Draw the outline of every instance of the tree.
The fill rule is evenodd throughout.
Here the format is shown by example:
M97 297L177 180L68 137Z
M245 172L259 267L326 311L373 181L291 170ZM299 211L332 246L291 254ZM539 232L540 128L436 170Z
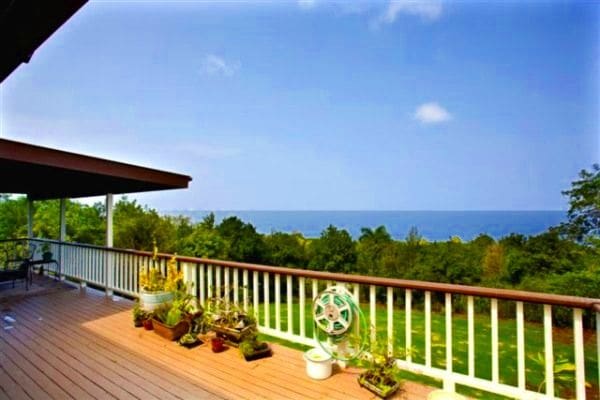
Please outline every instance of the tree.
M269 264L278 266L295 267L305 267L307 260L305 246L306 241L300 233L293 233L291 234L279 232L275 232L264 237L265 247L265 261Z
M577 241L582 242L591 237L597 239L600 235L600 164L594 164L591 171L584 170L580 171L578 180L572 182L571 189L561 192L569 198L568 222L564 223L560 226L561 232L568 237Z
M7 239L27 236L27 200L24 196L13 198L7 195L0 195L0 239Z
M257 233L255 227L249 223L245 223L236 217L230 217L225 219L215 228L219 235L227 242L228 246L227 255L228 259L236 261L253 262L262 262L264 248L261 235Z
M311 242L310 249L311 258L309 264L311 268L321 270L332 272L336 272L349 273L354 271L357 256L355 246L351 236L346 230L338 229L330 224L322 233L319 238Z
M361 235L356 247L357 251L357 268L360 273L370 275L382 275L383 271L382 258L385 248L393 241L390 235L384 226L380 226L375 229L367 228L361 228Z

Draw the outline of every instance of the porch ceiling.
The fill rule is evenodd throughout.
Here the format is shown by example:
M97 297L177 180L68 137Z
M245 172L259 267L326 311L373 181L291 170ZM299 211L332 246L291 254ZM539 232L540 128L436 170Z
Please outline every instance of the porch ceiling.
M0 193L13 193L26 194L34 200L84 197L102 195L109 193L116 194L187 188L192 178L188 176L79 154L62 151L4 139L0 139Z

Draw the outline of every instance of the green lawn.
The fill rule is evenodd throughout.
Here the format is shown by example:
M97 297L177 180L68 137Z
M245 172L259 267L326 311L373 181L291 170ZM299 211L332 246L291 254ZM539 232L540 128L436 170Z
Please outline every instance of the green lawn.
M517 386L517 376L516 320L512 319L499 319L499 369L501 382ZM526 375L527 387L535 392L544 379L543 366L535 363L529 357L544 352L544 342L543 325L536 323L525 322ZM489 314L475 314L475 373L477 377L491 379L491 328ZM453 370L467 374L468 370L467 359L467 317L462 314L453 314ZM435 367L445 368L445 320L443 312L432 312L431 323L432 331L431 335L432 363ZM424 311L412 309L412 349L413 361L424 364L425 350L424 329ZM565 358L573 362L574 358L572 328L560 329L554 328L554 360ZM586 331L585 357L586 361L586 380L592 385L597 386L598 369L595 333ZM396 349L405 349L405 316L404 309L394 308L394 336ZM386 306L378 304L376 311L377 331L378 337L386 341L387 319ZM570 397L574 392L574 373L571 374L573 381L565 384L555 381L555 386L562 396ZM312 336L311 301L307 301L305 313L306 317L306 336ZM293 329L294 333L299 334L299 307L295 298ZM287 304L281 303L281 329L287 331ZM270 326L275 329L275 305L270 303ZM368 323L370 317L368 304L360 304ZM464 394L479 397L481 393L473 390L461 390ZM261 304L259 317L260 323L264 324L263 304ZM431 383L429 379L417 379ZM409 379L416 379L411 373ZM488 393L485 398L490 398Z

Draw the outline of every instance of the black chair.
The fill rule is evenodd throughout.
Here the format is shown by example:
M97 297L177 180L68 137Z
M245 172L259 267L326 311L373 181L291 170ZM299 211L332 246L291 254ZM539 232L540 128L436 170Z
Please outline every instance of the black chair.
M15 288L15 281L23 279L26 285L26 290L28 290L32 281L31 264L32 259L35 252L35 245L30 245L28 249L24 252L20 249L15 248L13 253L11 254L8 249L4 249L6 254L4 265L0 267L0 282L12 281L12 287Z

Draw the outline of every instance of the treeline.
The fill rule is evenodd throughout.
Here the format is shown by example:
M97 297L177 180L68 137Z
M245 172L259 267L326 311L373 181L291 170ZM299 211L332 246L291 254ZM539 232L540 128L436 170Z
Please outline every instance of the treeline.
M600 298L600 249L598 237L600 222L600 169L596 165L592 172L583 171L571 189L564 192L570 199L569 222L535 236L512 234L497 240L484 234L466 243L455 236L446 241L429 242L413 227L403 240L394 240L383 225L375 229L363 228L360 237L355 241L346 230L330 226L317 238L305 238L302 234L277 232L260 235L253 225L232 216L217 223L212 213L196 224L186 217L161 216L157 211L123 197L114 205L114 247L151 250L155 239L161 251L184 255L335 272L482 286L520 289ZM101 202L90 206L69 200L66 211L68 241L100 245L104 244L105 210ZM26 199L1 196L0 201L0 238L26 237ZM35 203L33 236L56 239L59 235L59 201L41 201Z

